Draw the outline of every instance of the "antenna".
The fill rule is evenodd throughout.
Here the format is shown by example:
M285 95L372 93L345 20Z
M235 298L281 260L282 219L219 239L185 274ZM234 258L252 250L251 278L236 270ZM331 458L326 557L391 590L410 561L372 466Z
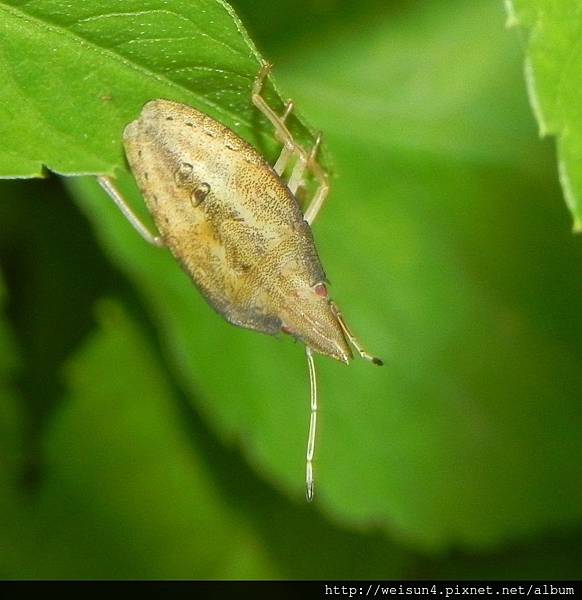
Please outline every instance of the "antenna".
M305 348L307 358L310 382L310 420L306 456L306 495L307 501L311 502L314 497L313 460L315 448L315 443L317 420L317 387L315 367L312 350L306 346Z
M341 312L335 302L330 301L330 305L333 313L337 319L344 334L349 341L361 357L370 362L381 367L384 363L380 358L373 356L366 352L349 328L346 323Z

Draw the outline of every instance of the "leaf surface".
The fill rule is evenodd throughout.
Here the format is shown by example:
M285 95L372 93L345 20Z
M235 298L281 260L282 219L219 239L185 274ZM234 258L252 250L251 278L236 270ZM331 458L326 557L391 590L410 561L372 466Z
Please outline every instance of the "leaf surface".
M396 14L386 7L360 26L332 24L295 48L280 75L288 91L325 133L339 172L329 204L313 229L337 300L366 346L387 361L382 371L356 360L350 368L319 358L321 410L316 469L318 507L348 526L376 525L421 547L486 546L580 520L582 474L577 459L581 449L579 400L582 324L575 299L582 297L579 269L581 250L570 239L557 210L551 158L535 137L525 99L514 91L519 73L519 50L503 27L503 12L485 0L458 6L442 1L422 10L411 7ZM214 315L167 253L146 246L92 182L76 182L75 189L111 256L138 286L181 380L204 417L227 443L237 442L259 471L298 499L303 496L304 455L308 420L308 380L301 348L284 341L233 328ZM120 182L137 211L144 208L129 176Z
M99 307L101 329L91 338L66 371L70 394L65 406L54 419L45 439L48 469L35 498L29 497L12 481L3 481L0 490L3 521L0 533L3 546L11 549L0 556L0 571L12 578L104 578L134 579L139 578L247 578L276 577L278 572L248 520L231 507L214 484L199 456L197 444L183 428L179 406L142 333L119 305L105 301ZM3 413L9 405L4 398L0 404Z
M525 74L531 105L538 123L541 136L554 135L557 139L558 166L560 179L565 199L574 219L574 230L582 233L582 33L582 13L578 0L506 0L509 26L521 26L525 32Z
M172 99L195 107L219 119L248 140L261 143L266 150L273 149L271 128L265 119L259 118L250 103L250 88L258 72L261 59L254 45L231 8L221 0L124 0L86 0L79 2L60 0L1 0L0 6L0 103L2 110L0 121L0 177L33 177L42 175L44 167L65 175L85 173L110 174L125 168L121 139L124 127L137 116L145 102L157 98ZM289 126L302 141L312 137L293 115ZM283 110L279 96L270 86L265 93L276 109Z

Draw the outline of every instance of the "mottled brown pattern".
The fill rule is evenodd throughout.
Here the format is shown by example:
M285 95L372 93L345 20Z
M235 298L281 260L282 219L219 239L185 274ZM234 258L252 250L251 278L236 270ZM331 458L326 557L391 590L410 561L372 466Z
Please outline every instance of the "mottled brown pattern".
M257 151L220 123L188 106L164 100L154 100L145 105L139 118L127 126L124 133L124 142L129 163L163 240L212 306L230 322L239 326L271 334L281 331L289 332L314 350L345 362L352 356L344 335L326 297L315 290L326 279L315 248L312 234L296 200L286 185Z

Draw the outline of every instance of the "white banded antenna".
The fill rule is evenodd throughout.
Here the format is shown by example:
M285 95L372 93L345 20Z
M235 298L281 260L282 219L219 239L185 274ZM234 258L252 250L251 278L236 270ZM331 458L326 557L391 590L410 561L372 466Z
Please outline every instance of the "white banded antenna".
M314 495L313 462L314 455L317 421L317 387L315 367L312 350L306 346L305 348L307 358L310 382L310 420L307 447L306 456L306 497L309 502L313 501Z

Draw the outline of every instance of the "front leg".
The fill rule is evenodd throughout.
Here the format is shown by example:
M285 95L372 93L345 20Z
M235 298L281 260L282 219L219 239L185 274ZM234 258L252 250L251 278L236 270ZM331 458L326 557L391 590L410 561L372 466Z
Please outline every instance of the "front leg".
M101 176L97 178L99 183L118 207L129 222L145 241L156 247L164 247L165 245L160 236L153 235L134 212L117 189L110 178L106 176Z

